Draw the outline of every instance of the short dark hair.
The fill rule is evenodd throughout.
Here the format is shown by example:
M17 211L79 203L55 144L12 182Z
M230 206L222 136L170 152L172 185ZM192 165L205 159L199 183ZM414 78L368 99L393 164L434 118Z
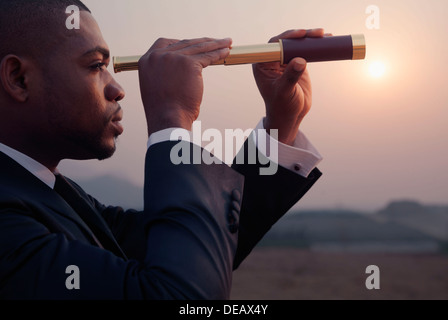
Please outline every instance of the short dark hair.
M91 11L79 0L0 0L0 62L7 54L19 54L36 48L36 46L45 48L46 38L51 39L51 32L57 29L57 23L65 23L64 18L66 19L64 14L68 6L75 5L82 11Z

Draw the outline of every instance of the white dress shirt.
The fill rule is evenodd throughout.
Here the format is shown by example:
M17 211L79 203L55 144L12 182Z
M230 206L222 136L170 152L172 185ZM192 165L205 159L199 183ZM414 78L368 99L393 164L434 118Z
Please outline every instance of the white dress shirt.
M281 166L305 177L308 177L312 170L322 161L322 157L315 147L311 143L303 133L299 131L293 146L290 146L279 142L267 134L263 124L265 119L262 119L255 128L257 135L253 135L257 147L262 154L271 160L276 162ZM185 136L190 137L190 142L195 142L192 136L192 132L183 129L175 128L170 128L156 132L150 136L148 142L148 148L153 145L165 141L169 141L174 130L176 130L176 137ZM267 155L266 148L275 143L278 143L278 159L273 159ZM184 130L186 134L179 134L180 130ZM259 140L268 142L259 144ZM260 138L263 134L265 137L261 139Z
M38 178L52 189L53 189L55 184L56 178L55 176L58 172L53 173L46 167L41 164L35 160L20 152L1 143L0 144L0 152L2 152L11 158Z
M278 143L278 164L305 177L319 164L322 159L320 154L308 140L303 133L299 132L293 147L278 142L271 137L263 130L258 131L259 136L263 131L269 138L268 143ZM55 174L60 173L57 171L52 173L49 169L30 157L12 148L0 143L0 151L7 155L43 182L48 186L53 189L55 184ZM170 140L171 134L174 130L180 130L177 128L169 128L155 133L150 136L148 142L148 148L154 144ZM257 145L260 151L266 156L266 145ZM263 129L263 118L257 126L255 130ZM191 132L185 130L190 136Z

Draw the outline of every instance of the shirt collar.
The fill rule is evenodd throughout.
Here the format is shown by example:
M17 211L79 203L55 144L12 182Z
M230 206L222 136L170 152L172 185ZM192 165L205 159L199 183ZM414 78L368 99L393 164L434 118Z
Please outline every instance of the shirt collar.
M0 143L0 152L2 152L11 158L31 173L52 189L54 189L55 181L56 180L55 176L58 172L53 173L49 169L33 159L22 153L12 148Z

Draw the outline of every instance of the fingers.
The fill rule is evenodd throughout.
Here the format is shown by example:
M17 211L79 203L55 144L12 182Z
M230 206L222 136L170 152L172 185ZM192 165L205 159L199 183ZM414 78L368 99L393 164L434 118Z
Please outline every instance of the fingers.
M229 38L224 38L226 39L221 39L217 40L213 39L201 39L201 41L192 40L191 42L187 41L185 46L180 49L175 49L181 53L189 55L202 54L211 52L216 50L225 49L229 49L233 41Z
M160 38L151 46L152 47L148 50L151 51L159 49L163 49L169 47L169 46L179 42L179 40L173 39Z
M184 40L169 39L163 38L159 38L153 45L150 50L150 51L162 49L166 51L178 51L184 54L195 54L207 52L230 47L233 41L229 38L221 39L203 38Z
M301 38L302 38L306 36L306 30L304 29L298 29L294 30L289 30L282 33L270 39L269 43L277 42L281 39Z
M323 37L324 35L324 29L322 28L318 28L314 29L299 29L289 30L282 33L270 39L269 43L277 42L281 39L294 39L306 37Z
M167 49L168 50L173 51L177 51L193 46L198 46L203 45L210 42L216 41L216 39L215 39L204 37L205 38L189 39L182 40L170 45Z
M302 76L306 69L307 63L303 58L295 58L287 65L280 79L279 78L279 83L283 90L289 91L293 89L296 85Z
M224 48L216 50L198 54L191 56L195 58L197 62L201 64L202 68L205 68L219 61L219 60L223 60L227 58L230 53L230 49L228 48Z
M222 39L202 38L185 40L180 41L180 40L160 38L156 41L147 54L155 53L159 54L172 54L188 56L196 61L205 67L220 60L224 59L230 54L230 47L232 43L232 39L228 38Z
M324 35L324 29L322 28L317 28L315 29L307 30L306 35L306 37L310 37L315 38L323 37Z
M178 48L177 45L172 46L180 49L174 49L177 53L189 56L198 62L204 68L220 60L225 59L229 55L232 42L231 38L219 39L201 38L203 39L185 40Z

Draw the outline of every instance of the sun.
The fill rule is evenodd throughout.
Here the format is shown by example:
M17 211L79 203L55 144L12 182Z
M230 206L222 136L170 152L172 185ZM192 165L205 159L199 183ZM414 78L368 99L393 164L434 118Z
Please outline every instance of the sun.
M384 63L383 63L379 61L375 61L371 63L370 64L369 69L369 73L372 77L376 78L380 78L385 74L386 70Z

